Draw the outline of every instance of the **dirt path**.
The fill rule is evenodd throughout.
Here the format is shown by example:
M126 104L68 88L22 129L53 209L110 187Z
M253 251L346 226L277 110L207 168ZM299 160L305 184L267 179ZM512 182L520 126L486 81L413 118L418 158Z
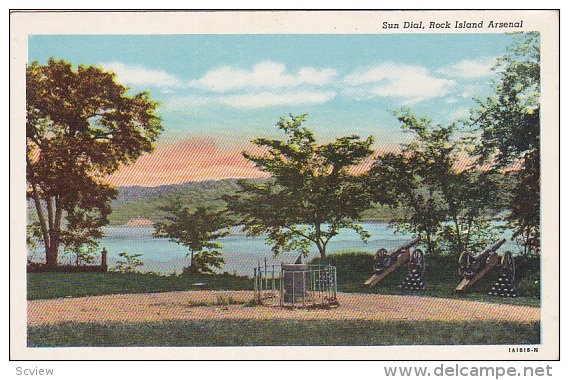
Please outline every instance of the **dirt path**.
M297 319L374 320L428 320L451 321L508 321L531 322L540 321L540 308L427 297L342 293L337 296L341 307L328 310L293 310L266 306L248 307L239 305L217 306L219 297L243 303L252 299L252 291L188 291L147 294L115 295L28 301L28 324L33 325L66 322L139 322L169 320L231 319Z

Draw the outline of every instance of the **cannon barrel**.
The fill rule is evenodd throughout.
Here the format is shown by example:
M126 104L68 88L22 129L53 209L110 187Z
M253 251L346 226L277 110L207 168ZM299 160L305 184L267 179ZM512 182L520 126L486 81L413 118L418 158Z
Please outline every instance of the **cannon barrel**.
M388 256L392 256L400 254L403 250L409 249L420 243L421 239L422 238L418 237L402 245L388 253Z
M506 241L506 239L501 239L486 249L479 255L477 256L482 256L491 254L497 251Z

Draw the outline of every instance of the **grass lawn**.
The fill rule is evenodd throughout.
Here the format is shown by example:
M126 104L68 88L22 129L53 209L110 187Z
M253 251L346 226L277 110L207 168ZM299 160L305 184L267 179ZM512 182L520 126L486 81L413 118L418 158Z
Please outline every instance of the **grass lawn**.
M69 323L28 327L28 347L74 347L85 346L106 347L129 346L174 346L181 347L204 346L260 346L283 345L296 346L315 345L355 345L359 346L398 345L435 345L490 344L495 345L536 344L540 342L540 323L486 322L438 322L396 321L392 322L378 321L304 321L282 320L205 320L201 321L176 321L141 323Z
M246 277L227 275L200 275L162 276L154 274L141 274L137 273L127 274L108 272L110 273L28 273L27 294L28 300L102 295L115 294L144 293L191 290L247 290L252 289L252 280Z

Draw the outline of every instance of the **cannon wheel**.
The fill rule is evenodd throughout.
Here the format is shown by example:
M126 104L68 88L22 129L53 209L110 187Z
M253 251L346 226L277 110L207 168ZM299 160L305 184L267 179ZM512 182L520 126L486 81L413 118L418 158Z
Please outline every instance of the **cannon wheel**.
M471 264L472 258L465 250L464 252L462 252L459 258L459 266L458 273L461 278L465 278L467 268L469 268Z
M502 273L507 274L515 278L515 263L513 255L511 251L506 251L503 256L501 261L501 265Z
M393 264L391 258L388 253L387 249L383 248L381 248L376 252L375 257L375 267L376 271L380 271L388 267Z
M415 249L411 254L411 256L409 268L409 273L411 276L411 269L415 269L419 270L420 275L423 276L425 272L426 264L425 256L423 251L419 249Z
M387 249L383 248L380 248L376 253L377 256L386 256L388 252Z

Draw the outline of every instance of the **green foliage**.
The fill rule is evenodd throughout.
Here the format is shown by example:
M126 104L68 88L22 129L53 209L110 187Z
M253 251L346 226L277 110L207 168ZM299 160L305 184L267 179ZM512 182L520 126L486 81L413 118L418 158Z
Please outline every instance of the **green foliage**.
M221 250L222 245L214 240L225 236L230 232L226 229L229 225L225 216L218 212L214 212L201 207L193 212L177 203L162 207L170 214L166 218L168 222L155 224L155 236L169 238L170 240L183 245L189 249L190 265L184 269L183 274L208 273L213 273L215 268L222 268L224 261Z
M478 107L474 109L471 115L471 125L481 131L480 141L476 153L486 160L490 158L495 159L495 164L503 167L520 158L525 152L539 149L540 125L539 121L540 109L540 57L539 32L519 34L513 43L508 49L508 53L499 59L494 69L500 77L494 84L494 94L485 99L477 99Z
M490 222L493 213L501 199L500 196L488 197L490 193L498 193L501 188L498 182L499 175L492 171L482 171L478 166L465 160L464 140L455 137L457 127L453 124L447 126L433 125L427 117L419 118L409 110L405 109L396 114L404 130L413 133L414 137L412 141L401 145L401 151L397 153L388 153L378 157L369 171L369 185L374 201L406 210L405 214L391 220L391 224L399 231L409 233L421 238L426 245L428 253L433 254L444 250L456 256L464 251L476 252L495 239L497 232Z
M514 239L522 242L524 255L538 254L540 250L540 94L540 59L539 32L521 33L509 48L508 53L499 59L494 69L500 77L494 85L494 94L486 99L478 100L478 107L472 111L470 124L478 135L479 143L475 152L487 164L499 168L505 168L513 166L516 171L517 182L508 206L510 227L514 230Z
M140 258L143 254L129 254L126 252L122 252L118 254L120 258L117 262L115 267L110 268L110 271L124 273L139 273L138 267L145 265Z
M514 231L513 238L521 243L523 255L538 255L540 252L540 226L541 222L540 207L540 159L539 150L533 150L528 152L524 155L522 168L515 173L517 184L513 191L513 196L509 205L510 213L508 216L508 226Z
M297 251L306 254L311 244L315 244L321 255L325 256L328 242L344 228L354 229L364 240L369 236L356 222L364 211L370 207L371 201L367 194L364 177L350 172L355 166L361 164L373 153L371 147L373 140L371 136L364 140L354 135L339 138L327 144L318 144L312 131L303 126L307 115L292 116L288 119L282 117L276 125L287 137L283 140L257 139L252 142L267 153L257 156L245 151L244 156L262 171L271 175L271 179L261 183L239 182L241 189L237 194L224 197L230 211L239 217L248 235L253 236L267 234L267 241L272 247L272 251L276 255L283 251Z
M38 248L38 246L41 241L42 235L40 226L39 222L35 221L28 221L26 228L26 245L28 252L28 256L34 256Z
M98 252L97 253L98 244L82 244L80 245L75 245L74 249L65 248L65 252L69 251L75 258L75 265L84 265L91 264L94 262Z
M57 266L59 245L74 249L79 245L95 243L102 235L100 227L108 223L107 216L111 213L110 202L116 195L116 189L104 182L104 178L118 170L121 166L131 164L144 153L152 151L154 143L162 129L159 117L155 113L158 104L151 100L148 93L139 93L132 96L126 95L128 88L115 82L115 74L94 66L78 66L76 70L70 63L51 58L45 66L33 61L26 69L26 160L28 197L33 200L46 252L46 261L49 266Z
M366 252L335 252L323 258L319 257L312 260L310 264L329 265L335 266L337 270L337 281L339 286L346 284L354 284L359 288L361 288L364 281L369 277L373 267L373 255Z

